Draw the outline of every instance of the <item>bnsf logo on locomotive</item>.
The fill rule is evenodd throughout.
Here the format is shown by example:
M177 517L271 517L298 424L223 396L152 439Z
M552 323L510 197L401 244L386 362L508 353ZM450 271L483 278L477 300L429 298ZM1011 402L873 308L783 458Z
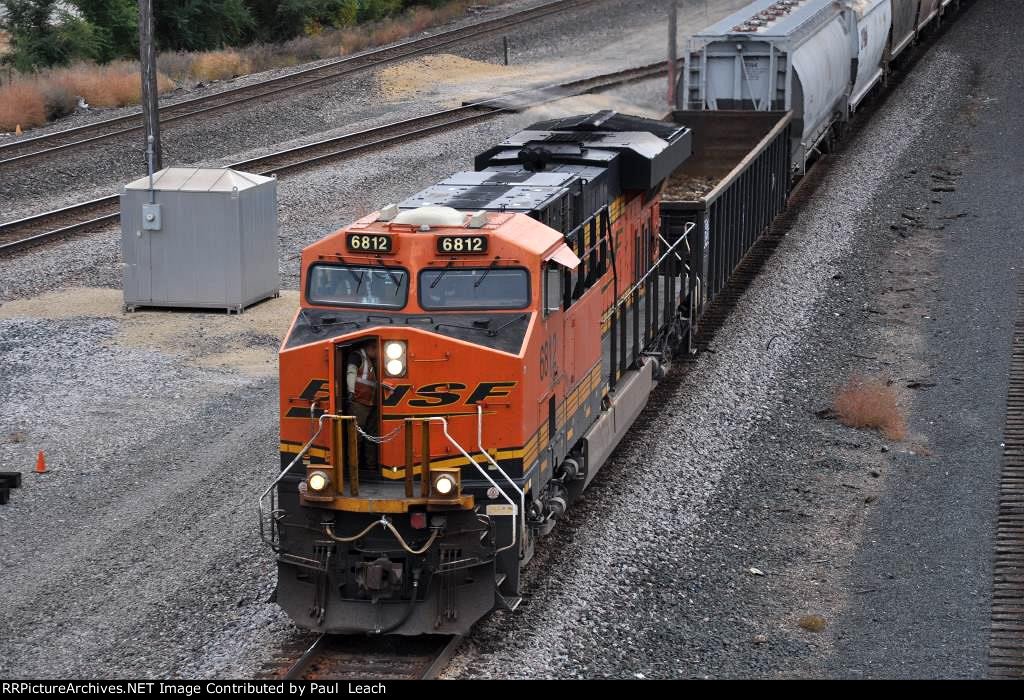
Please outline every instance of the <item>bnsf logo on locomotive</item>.
M488 399L507 397L518 383L514 381L480 382L471 391L466 384L455 382L437 382L415 387L410 384L393 385L385 391L386 395L382 403L383 407L395 407L405 402L407 406L421 408L447 406L462 402L468 405L475 405ZM329 398L328 381L324 379L315 379L310 381L298 398L307 401L323 401ZM308 418L309 413L308 409L289 409L287 417L297 417Z

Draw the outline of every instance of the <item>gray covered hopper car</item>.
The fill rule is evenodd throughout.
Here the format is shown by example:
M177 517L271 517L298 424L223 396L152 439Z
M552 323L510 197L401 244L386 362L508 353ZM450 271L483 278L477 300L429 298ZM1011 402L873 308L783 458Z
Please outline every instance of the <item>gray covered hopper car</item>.
M869 93L885 76L892 61L913 42L922 28L935 21L945 4L940 0L758 0L693 36L687 44L686 65L681 77L680 106L688 110L792 111L791 159L793 170L803 171L809 158L844 124Z

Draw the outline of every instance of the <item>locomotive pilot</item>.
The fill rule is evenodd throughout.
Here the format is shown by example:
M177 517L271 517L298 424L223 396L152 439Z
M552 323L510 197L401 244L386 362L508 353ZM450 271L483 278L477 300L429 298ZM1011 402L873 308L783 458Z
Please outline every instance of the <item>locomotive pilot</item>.
M366 434L375 435L379 432L377 404L378 393L377 366L377 344L370 341L349 354L346 369L346 383L348 395L348 408L355 417L359 426ZM359 461L361 467L372 469L377 467L377 445L360 437Z

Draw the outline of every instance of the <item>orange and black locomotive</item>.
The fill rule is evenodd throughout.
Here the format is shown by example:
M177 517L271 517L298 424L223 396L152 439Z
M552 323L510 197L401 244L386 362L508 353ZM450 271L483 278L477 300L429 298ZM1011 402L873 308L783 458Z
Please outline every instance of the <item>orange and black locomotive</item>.
M521 572L536 545L588 484L639 413L669 359L687 336L686 228L664 236L658 221L661 185L690 155L690 131L677 124L604 112L537 123L476 157L475 171L456 173L397 205L386 206L304 249L301 264L301 305L280 350L281 473L261 501L261 531L278 555L277 601L301 627L335 633L462 633L495 606L517 606Z

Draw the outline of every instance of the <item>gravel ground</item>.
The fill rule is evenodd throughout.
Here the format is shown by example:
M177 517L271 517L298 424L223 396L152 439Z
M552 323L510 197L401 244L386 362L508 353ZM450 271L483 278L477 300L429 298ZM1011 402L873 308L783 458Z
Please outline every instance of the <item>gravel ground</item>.
M928 376L925 357L940 348L926 310L941 294L964 293L986 260L979 252L953 288L944 288L948 238L975 220L949 220L944 230L890 230L905 205L932 223L960 211L956 196L931 195L925 173L953 127L981 51L971 40L1005 3L976 0L976 6L925 58L846 150L706 354L660 388L651 408L579 505L541 547L527 574L527 599L516 614L495 613L476 630L448 673L465 677L620 677L856 675L861 647L889 639L887 654L873 647L874 675L978 675L978 647L985 587L976 560L985 550L984 527L964 528L948 543L977 556L956 563L960 583L972 576L976 605L958 605L972 590L951 591L945 613L919 621L934 641L952 618L971 632L930 646L929 666L897 667L892 650L913 644L900 604L927 605L937 594L925 577L877 604L859 580L897 547L872 554L871 542L891 542L898 522L885 519L923 487L932 499L967 500L953 479L916 483L908 475L940 472L959 455L943 438L946 425L923 406L944 396L938 386L923 400L901 389L911 420L911 437L897 444L813 416L828 405L836 383L855 371L884 374L903 384ZM0 599L8 601L0 626L0 676L250 676L292 633L292 627L266 598L273 583L272 560L255 539L254 497L271 475L276 449L276 400L270 340L287 325L288 301L232 318L186 313L120 315L116 308L119 261L116 237L96 235L48 247L45 255L5 259L1 285L0 347L0 460L28 472L38 449L46 449L53 473L31 478L0 511ZM282 181L282 276L294 285L298 248L350 219L468 165L473 154L541 114L508 117ZM548 109L568 112L606 104L658 111L663 85L655 81ZM905 573L938 571L935 549L908 550ZM999 402L999 390L963 371L961 392ZM978 322L942 327L967 347ZM795 621L808 613L823 617L825 633L807 633ZM970 486L980 503L993 483L983 472ZM887 638L877 617L899 619L901 637ZM1007 246L1000 264L1011 266L1021 247ZM997 86L999 105L1012 99L1009 86ZM911 185L927 193L907 200Z
M447 65L405 63L418 89L397 92L381 89L380 73L361 73L313 92L289 95L244 109L211 115L198 123L189 121L167 125L162 134L165 165L225 164L242 159L238 154L271 150L277 144L299 138L314 140L328 130L351 131L421 114L475 96L516 89L530 82L544 84L664 59L664 4L657 0L636 0L628 3L600 2L516 28L510 38L514 66L509 71L500 66L501 37L491 37L454 48L450 55L482 63L471 76L462 71L453 82ZM144 143L138 140L125 143L103 142L63 157L18 168L16 178L4 173L5 187L0 199L0 219L8 220L115 192L120 185L145 174ZM680 34L693 29L687 18L702 25L744 4L743 0L708 0L707 7L698 4L682 12ZM507 9L521 9L537 3L511 3Z
M852 677L979 677L986 672L993 540L1011 342L1024 252L1018 224L1024 217L1019 175L1024 152L1024 112L1016 95L1020 81L1000 67L1021 64L1024 52L1016 36L1002 28L1022 25L1024 10L1019 3L989 1L971 8L966 25L954 27L948 38L948 50L972 58L972 73L955 118L944 121L908 168L898 196L906 206L931 206L922 229L909 229L907 248L924 245L923 254L908 258L889 256L884 268L900 273L919 265L922 272L893 287L926 290L921 299L889 293L878 305L890 313L907 301L924 329L918 380L935 386L916 392L911 428L927 436L933 456L925 466L897 457L891 467L903 476L894 482L867 522L863 545L852 562L847 585L861 593L837 621L835 654L824 664L824 673ZM948 184L952 173L955 193L935 193L931 188ZM929 252L928 240L935 237L935 254Z

